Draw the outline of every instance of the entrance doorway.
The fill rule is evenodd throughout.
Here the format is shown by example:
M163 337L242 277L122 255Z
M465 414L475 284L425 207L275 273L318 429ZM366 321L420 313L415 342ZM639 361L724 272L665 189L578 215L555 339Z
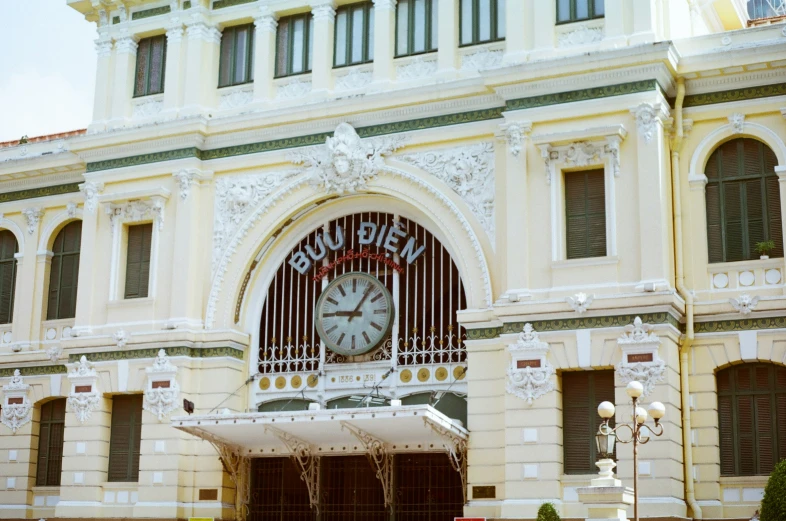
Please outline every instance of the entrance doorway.
M461 477L451 466L447 455L443 453L399 454L394 456L394 504L385 509L382 487L366 456L345 456L323 457L321 465L320 513L310 508L308 490L295 463L289 458L258 458L251 461L251 490L249 521L442 521L463 515L463 499Z

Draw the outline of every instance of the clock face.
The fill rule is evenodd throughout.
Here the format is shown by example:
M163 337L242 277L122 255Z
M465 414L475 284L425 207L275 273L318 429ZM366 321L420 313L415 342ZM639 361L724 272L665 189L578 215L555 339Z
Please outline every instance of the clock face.
M318 300L315 311L316 326L318 334L327 347L338 354L352 356L361 355L370 351L384 341L392 324L393 313L391 296L383 283L373 276L363 273L348 273L333 280L323 292Z

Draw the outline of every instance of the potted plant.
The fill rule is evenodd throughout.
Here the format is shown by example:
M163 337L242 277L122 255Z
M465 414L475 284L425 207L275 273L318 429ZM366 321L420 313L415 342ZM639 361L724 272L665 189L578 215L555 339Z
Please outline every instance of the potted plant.
M760 255L760 259L769 259L769 253L775 249L775 243L772 239L767 241L759 242L755 244L755 249Z

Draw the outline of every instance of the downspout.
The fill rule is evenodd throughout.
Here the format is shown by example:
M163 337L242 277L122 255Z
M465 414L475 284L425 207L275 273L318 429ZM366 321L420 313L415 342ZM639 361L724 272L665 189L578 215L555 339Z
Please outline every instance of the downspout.
M693 459L691 439L691 420L688 355L694 340L694 300L693 295L685 286L680 174L680 152L683 142L684 135L683 118L683 105L685 94L685 86L684 79L680 77L677 84L677 95L675 105L675 121L676 131L672 141L671 160L674 219L676 289L679 295L684 299L686 307L686 333L681 343L679 352L680 362L681 397L685 487L686 501L692 512L694 519L702 519L702 511L695 498L695 492L693 470Z

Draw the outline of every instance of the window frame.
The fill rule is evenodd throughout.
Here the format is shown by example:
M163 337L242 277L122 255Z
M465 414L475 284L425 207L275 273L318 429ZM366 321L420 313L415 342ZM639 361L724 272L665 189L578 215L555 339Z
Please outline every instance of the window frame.
M223 88L253 83L254 79L254 72L253 67L254 61L255 27L253 23L225 27L222 31L221 42L219 52L219 65L218 88ZM249 36L246 43L246 71L245 78L239 82L234 80L238 59L238 45L237 47L238 31L242 28L248 29ZM231 62L229 65L229 83L222 84L222 67L226 65L222 60L223 54L222 50L225 42L224 38L228 36L228 32L231 33L232 38L230 50Z
M274 73L274 79L297 76L311 73L313 68L312 58L313 38L311 31L313 22L313 12L306 12L280 18L278 23L276 34ZM304 31L303 62L307 65L302 72L292 72L293 50L295 40L294 33L291 29L291 25L297 18L303 18L304 22ZM280 48L278 44L279 32L281 29L282 21L286 21L289 25L287 37L287 58L285 67L286 71L284 74L279 74L278 67L280 52Z
M79 268L81 253L81 245L82 221L76 220L68 223L61 229L55 237L53 245L52 257L50 265L50 277L47 294L47 316L46 320L55 320L75 318ZM73 314L69 316L61 316L60 314L62 291L63 265L64 259L68 256L76 257L76 271L74 279L72 301ZM61 235L66 233L67 228L72 227L79 224L79 237L78 249L73 251L64 251L64 245L59 252L54 250L55 246ZM58 277L56 290L57 294L54 309L54 315L50 300L54 282L51 275L55 272L55 265L56 261L59 265L57 272Z
M565 239L565 259L570 261L574 260L603 258L609 256L608 226L607 197L606 176L604 167L597 166L594 168L575 171L563 171L563 193L564 215L565 223L564 227ZM574 257L570 257L569 233L570 219L568 200L568 177L575 178L581 175L584 179L584 185L585 193L584 204L585 208L584 215L587 220L586 232L587 238L585 255ZM589 224L590 217L598 215L598 212L590 213L588 206L589 197L588 174L600 174L603 182L603 208L604 232L604 255L590 255L591 251L590 242L590 228Z
M40 409L39 426L38 453L36 461L37 465L36 472L36 486L41 487L55 487L61 485L62 464L63 450L63 437L65 422L65 418L66 398L58 398L42 404ZM57 446L53 447L52 440L52 430L55 425L60 425L59 450L59 462L60 472L56 472L56 479L49 481L50 473L50 466L53 462L52 453L53 448L57 449ZM56 404L62 407L62 418L54 419L55 407ZM41 479L42 473L42 459L46 466L43 472L44 476L44 483ZM41 447L44 440L43 434L46 428L46 447ZM47 411L49 412L48 418L44 418Z
M165 81L167 50L167 40L164 34L144 38L138 42L135 66L133 99L142 97L163 94L165 89ZM153 91L150 84L151 80L152 59L155 40L162 40L162 50L160 90ZM145 75L143 92L137 92L138 83L137 76L140 72L139 67L139 62L141 54L140 49L144 41L149 43L147 50L147 65L143 73Z
M123 288L123 300L131 300L149 297L151 292L151 275L154 268L153 259L153 250L155 246L155 228L154 223L146 222L148 223L136 223L128 225L126 232L125 270L123 278L124 285ZM150 231L150 253L147 260L148 270L147 284L143 286L141 280L141 266L140 268L139 293L135 296L129 296L128 290L129 264L131 229L136 228L141 229L141 227L149 227ZM145 288L144 295L141 294L143 287ZM145 263L140 261L140 265Z
M369 21L371 17L371 12L374 8L374 3L370 0L340 6L336 11L336 23L334 27L333 69L337 69L371 63L374 61L373 55L369 57L371 24ZM363 20L362 57L360 61L356 62L351 62L352 50L352 45L353 13L357 10L363 10ZM346 38L345 55L345 63L339 65L336 61L337 57L337 44L339 37L339 32L334 28L338 25L337 21L338 17L343 12L347 12L346 34L343 36Z
M556 25L562 25L585 21L600 19L605 17L605 0L586 0L588 4L588 10L589 16L585 18L576 18L577 2L583 0L568 0L569 4L569 19L560 21L559 2L558 0L555 4L556 12ZM603 14L596 14L596 1L604 2L604 9Z
M394 58L399 58L422 55L433 53L438 51L438 43L432 48L434 43L433 26L433 21L435 9L438 14L438 0L426 0L427 4L424 25L426 29L425 39L426 45L426 49L422 51L413 51L415 34L414 30L415 18L414 0L413 5L408 4L407 23L407 53L399 53L399 35L400 11L401 1L397 2L396 9L395 35L394 48Z
M463 0L459 0L459 19L458 32L459 48L505 41L506 36L499 37L498 10L498 6L499 2L504 2L507 0L490 0L490 27L489 32L491 37L487 40L479 40L480 26L479 20L480 8L480 0L466 0L472 2L472 41L468 43L462 43L463 12L462 5Z
M7 322L5 317L0 316L0 324L12 324L13 322L18 265L18 260L16 256L19 252L19 242L13 232L7 229L4 229L0 231L0 238L11 238L14 242L14 250L10 257L4 258L0 258L0 274L6 269L11 269L10 285ZM0 299L4 291L2 277L0 277ZM2 248L0 248L0 253L2 253ZM10 268L5 267L10 264ZM3 242L0 242L1 247Z

